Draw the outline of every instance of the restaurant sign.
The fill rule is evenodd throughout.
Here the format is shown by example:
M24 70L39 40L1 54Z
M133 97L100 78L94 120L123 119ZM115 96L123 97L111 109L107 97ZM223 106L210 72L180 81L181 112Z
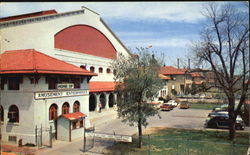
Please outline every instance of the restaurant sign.
M57 87L57 89L74 89L74 84L72 83L61 83L56 85Z
M35 99L41 99L56 98L63 97L78 96L86 95L88 94L88 90L78 90L74 91L49 91L39 92L35 92Z

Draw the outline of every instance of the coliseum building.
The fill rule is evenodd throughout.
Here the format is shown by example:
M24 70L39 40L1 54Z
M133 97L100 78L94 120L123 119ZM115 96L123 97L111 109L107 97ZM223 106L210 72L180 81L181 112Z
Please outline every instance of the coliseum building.
M0 19L1 51L1 64L0 68L1 86L0 102L1 106L1 132L3 141L11 141L16 142L21 138L24 144L28 143L37 144L35 128L40 127L47 129L52 126L54 138L62 140L70 141L83 135L83 129L91 126L89 114L98 110L98 105L101 104L103 108L108 109L116 104L117 95L114 91L115 85L113 78L113 74L114 70L110 67L111 62L118 58L119 53L125 56L130 56L131 54L111 30L98 14L83 6L81 10L59 13L54 10L50 10L21 15L2 18Z

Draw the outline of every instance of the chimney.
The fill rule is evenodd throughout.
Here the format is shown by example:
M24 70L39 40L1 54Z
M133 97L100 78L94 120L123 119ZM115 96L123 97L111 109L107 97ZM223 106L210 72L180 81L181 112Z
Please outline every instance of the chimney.
M190 69L190 59L188 59L188 69Z
M179 70L179 58L177 58L177 66Z

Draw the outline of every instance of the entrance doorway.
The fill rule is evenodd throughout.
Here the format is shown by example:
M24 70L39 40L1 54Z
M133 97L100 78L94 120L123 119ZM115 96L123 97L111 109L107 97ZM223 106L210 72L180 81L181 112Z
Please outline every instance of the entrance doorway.
M89 111L94 111L96 108L96 98L94 94L91 94L89 98Z

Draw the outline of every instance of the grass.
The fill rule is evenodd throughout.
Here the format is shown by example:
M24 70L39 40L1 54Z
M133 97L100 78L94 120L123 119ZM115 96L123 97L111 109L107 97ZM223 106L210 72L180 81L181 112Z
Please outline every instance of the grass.
M190 106L191 109L201 109L208 110L212 110L214 106L215 107L219 105L218 104L214 104L204 103L191 103Z
M141 149L137 148L137 138L133 138L133 143L118 143L108 148L105 152L106 154L117 155L121 154L122 155L141 155L148 154L150 149L150 155L168 155L183 154L181 155L189 154L196 155L200 154L209 155L231 155L229 154L245 155L247 151L249 145L248 134L246 133L237 133L236 136L235 146L228 140L228 131L219 131L197 130L171 129L165 129L152 134L148 137L149 136L143 136L143 146Z

